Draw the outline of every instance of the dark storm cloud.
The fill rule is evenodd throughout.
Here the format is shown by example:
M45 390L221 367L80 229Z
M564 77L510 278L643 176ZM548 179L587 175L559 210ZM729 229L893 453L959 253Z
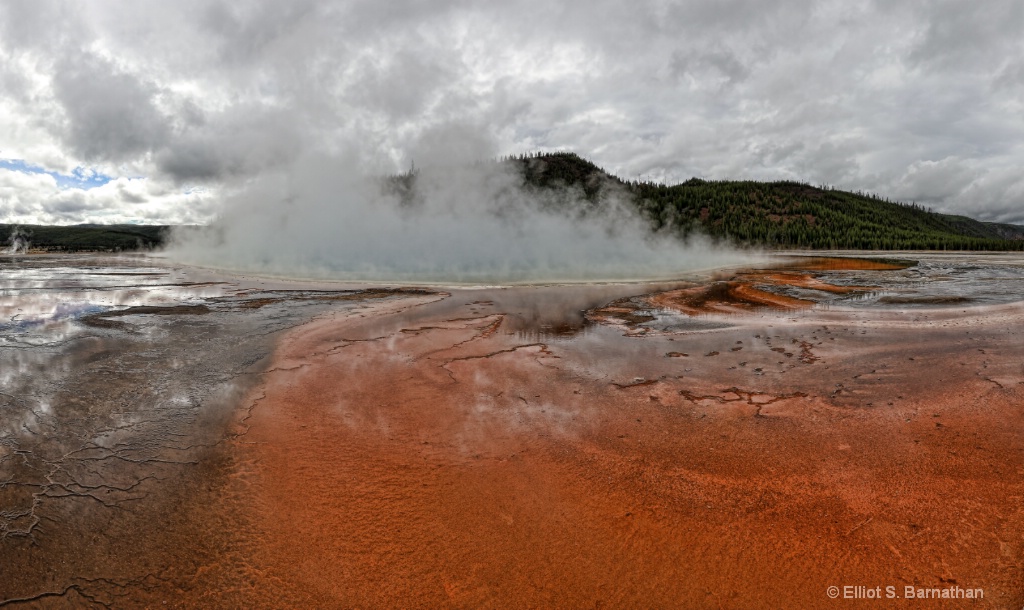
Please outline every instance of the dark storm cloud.
M199 182L249 176L289 160L301 149L301 139L298 133L299 120L286 110L255 107L242 112L237 109L196 120L156 151L155 162L161 171L181 182Z
M241 64L246 65L274 54L277 44L281 38L317 16L317 3L309 0L296 0L288 2L243 3L219 1L209 2L199 11L199 27L214 41L218 54L227 65Z
M0 8L0 29L9 49L27 48L50 49L58 49L65 45L78 43L83 40L79 22L82 6L78 3L70 1L41 0L37 2L6 2Z
M56 199L51 205L51 211L62 213L80 213L96 207L88 201L81 192L73 192Z
M678 79L687 76L699 78L705 75L707 71L715 70L731 84L745 80L749 76L751 69L738 60L736 56L729 51L715 51L699 54L690 54L677 51L673 54L670 64L670 70Z
M929 10L920 12L926 25L919 42L909 56L910 61L924 65L948 67L956 69L975 70L983 66L997 67L1007 59L1007 52L1019 54L1021 34L1024 30L1024 5L1019 2L994 2L983 6L955 0L945 0L929 4Z
M0 5L1 112L13 113L52 136L71 167L83 161L127 163L157 179L227 188L297 162L303 155L359 149L361 163L388 172L445 155L455 158L553 148L573 149L622 176L680 181L694 175L712 178L795 179L926 202L938 209L1024 223L1024 179L1014 170L1023 163L1024 110L1018 100L1024 91L1024 4L1011 0L984 3L774 0L599 1L476 3L453 0L299 2L184 0L174 3L128 1L74 2L45 0ZM31 141L0 142L27 150Z
M156 108L155 99L160 92L154 84L141 80L137 75L121 71L110 61L87 54L83 54L66 58L56 64L53 85L56 99L61 103L67 116L66 125L56 126L62 139L75 154L87 161L122 161L131 159L164 146L170 134L169 119Z

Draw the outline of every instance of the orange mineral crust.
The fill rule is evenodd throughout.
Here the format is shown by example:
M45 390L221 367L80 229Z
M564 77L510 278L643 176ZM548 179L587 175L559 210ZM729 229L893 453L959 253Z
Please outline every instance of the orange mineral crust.
M907 261L885 260L857 257L825 257L810 256L801 257L786 267L807 271L843 271L866 270L874 271L895 270L906 268L911 263Z
M750 273L740 275L745 281L755 283L776 284L821 291L834 294L846 294L873 290L875 287L867 286L835 285L824 282L807 273L791 272L780 272Z
M868 292L878 289L873 286L832 284L818 277L821 272L898 270L905 268L906 264L874 260L833 257L809 257L783 265L781 269L746 271L737 272L727 279L655 293L643 300L651 307L678 311L693 316L708 314L736 314L764 308L781 310L810 308L821 299L810 295L826 296ZM640 303L634 299L616 302L592 312L592 319L615 318L628 320L635 317L634 311ZM810 291L809 296L796 298L771 289L795 288Z
M652 296L649 300L654 307L675 309L690 315L697 315L711 313L738 313L758 308L799 309L814 306L814 301L773 293L757 288L749 278L743 274L730 281L719 281L709 285L663 292Z
M771 309L727 318L716 328L687 332L624 333L621 327L582 323L578 311L591 307L569 289L521 287L393 299L319 317L282 337L269 370L244 404L229 451L236 473L220 508L245 525L230 548L246 565L245 599L253 606L359 608L835 608L864 607L1019 608L1024 602L1024 430L1022 308L891 311L804 310L797 319ZM983 589L983 600L904 600L905 587ZM892 586L898 599L830 599L831 585L857 592ZM563 310L536 309L555 295Z

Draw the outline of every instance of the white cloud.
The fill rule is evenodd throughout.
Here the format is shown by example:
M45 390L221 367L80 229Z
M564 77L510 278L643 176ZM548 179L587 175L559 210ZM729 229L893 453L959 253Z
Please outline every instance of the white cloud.
M75 188L60 188L52 176L42 173L29 173L0 168L0 223L29 224L119 223L133 222L191 224L208 221L216 212L216 194L208 192L188 192L184 189L145 178L120 177L103 185L89 189Z
M709 178L799 179L933 203L936 208L1024 223L1021 189L1011 170L1024 164L1024 119L1020 99L1024 61L1024 6L1015 0L995 0L982 7L960 2L902 3L783 0L730 0L465 3L461 0L296 2L195 0L141 4L128 0L41 0L0 4L0 155L64 172L84 164L121 179L143 176L174 194L133 193L128 199L104 193L55 196L43 183L24 184L17 208L5 206L0 215L50 222L116 218L172 222L212 218L220 198L265 174L290 166L305 155L359 149L361 163L377 172L404 169L411 158L424 165L426 144L463 130L467 144L444 143L445 154L498 154L535 149L572 149L625 178L644 176L675 182L697 175ZM207 189L201 198L182 194L195 184Z

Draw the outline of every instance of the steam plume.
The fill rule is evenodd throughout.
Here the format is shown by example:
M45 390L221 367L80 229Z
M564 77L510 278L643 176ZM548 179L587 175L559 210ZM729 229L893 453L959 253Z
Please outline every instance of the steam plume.
M183 262L265 274L360 281L488 284L575 281L628 280L677 277L690 271L744 262L752 256L719 247L697 237L684 244L677 237L653 235L624 198L613 189L606 189L597 202L585 200L581 191L566 188L543 191L523 188L522 178L511 164L495 162L426 167L415 175L415 195L406 198L382 188L381 180L359 172L352 160L320 157L302 159L287 170L265 176L226 202L225 211L210 227L177 232L168 254Z
M8 239L9 248L4 252L7 254L27 253L30 246L29 235L20 227L17 226L12 229Z

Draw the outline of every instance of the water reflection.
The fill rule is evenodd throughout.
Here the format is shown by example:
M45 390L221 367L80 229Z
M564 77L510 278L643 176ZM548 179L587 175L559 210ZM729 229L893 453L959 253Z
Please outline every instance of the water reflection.
M847 258L830 259L817 256L796 257L789 255L780 258L780 264L765 271L745 274L757 290L813 302L818 309L842 305L874 308L892 306L942 307L968 304L1006 304L1024 299L1024 255L1017 253L982 254L960 253L912 253L914 259L885 257L863 259L884 261L878 268L860 269ZM757 281L762 278L774 281ZM769 277L773 269L775 277ZM773 309L770 303L765 308Z
M1019 253L995 254L955 254L923 253L914 255L918 264L904 269L861 273L825 272L820 275L823 280L835 283L863 283L875 286L874 290L863 294L840 296L833 299L836 303L857 307L905 308L909 307L926 308L957 306L966 304L987 305L1011 303L1024 299L1024 256Z
M298 307L294 316L278 310L265 314L236 314L226 304L219 319L197 323L188 316L164 315L135 316L131 323L91 324L96 315L138 308L199 305L232 292L232 284L191 281L188 271L141 257L30 255L0 257L0 564L11 567L19 556L16 545L26 540L55 552L61 547L60 532L90 531L88 516L94 510L136 506L158 480L173 480L172 471L195 462L196 452L212 445L224 427L209 424L230 411L212 399L246 379L238 376L270 350L267 334L309 313ZM54 537L48 546L42 538Z
M54 255L10 256L0 257L0 345L39 345L66 340L84 327L69 323L88 315L114 309L137 306L195 302L224 294L224 285L189 282L185 272L177 268L157 266L152 260L138 257L73 257Z
M782 316L796 320L823 310L853 308L896 313L909 309L935 309L1015 303L1024 300L1024 256L1018 253L1000 254L974 254L914 253L915 260L888 256L858 258L784 255L777 258L777 265L734 273L716 280L620 299L588 312L588 320L625 327L630 335L654 332L691 332L727 327L752 316Z
M97 563L120 555L75 542L83 532L103 531L103 538L144 545L154 524L167 521L166 516L149 513L170 505L146 499L161 494L164 499L184 472L198 464L224 439L242 393L255 381L277 333L325 311L365 306L367 300L413 294L384 290L266 288L263 279L217 278L213 281L195 281L206 273L140 257L28 255L0 257L0 566L18 578L0 579L0 603L7 594L20 598L47 585L32 579L49 577L30 564L41 558L72 573L91 573ZM139 531L103 528L113 507L119 516L138 515ZM23 552L29 545L43 550L31 557ZM65 549L75 549L75 556L62 555Z

